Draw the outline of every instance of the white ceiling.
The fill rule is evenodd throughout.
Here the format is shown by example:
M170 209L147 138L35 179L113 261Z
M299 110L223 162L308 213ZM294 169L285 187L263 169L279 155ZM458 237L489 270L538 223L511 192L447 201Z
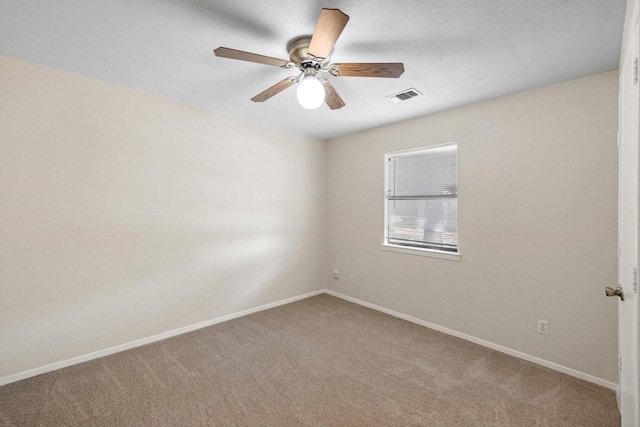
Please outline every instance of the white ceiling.
M0 0L0 53L283 128L326 139L496 97L617 68L621 42L626 0L306 0ZM331 62L404 62L406 72L398 79L342 77L328 77L347 105L333 112L325 105L309 112L297 104L295 88L291 88L263 103L252 103L249 98L298 71L216 57L212 49L223 46L288 60L286 42L297 36L313 33L321 7L338 8L351 17L334 49ZM413 87L425 94L396 105L385 100L385 96Z

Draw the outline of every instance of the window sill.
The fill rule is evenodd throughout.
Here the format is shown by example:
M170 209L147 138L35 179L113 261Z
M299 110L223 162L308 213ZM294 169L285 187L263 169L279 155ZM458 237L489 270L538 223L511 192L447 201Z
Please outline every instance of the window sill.
M425 249L413 248L395 245L382 244L382 250L413 255L424 256L429 257L449 260L456 261L460 261L461 257L460 253L455 253L430 249Z

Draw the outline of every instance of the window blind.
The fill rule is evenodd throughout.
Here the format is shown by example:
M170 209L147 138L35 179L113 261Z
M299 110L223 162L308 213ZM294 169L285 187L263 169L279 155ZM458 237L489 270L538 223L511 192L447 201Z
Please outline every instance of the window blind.
M457 144L406 152L388 154L386 160L386 201L387 205L386 226L386 238L388 244L457 252L458 241L457 224Z

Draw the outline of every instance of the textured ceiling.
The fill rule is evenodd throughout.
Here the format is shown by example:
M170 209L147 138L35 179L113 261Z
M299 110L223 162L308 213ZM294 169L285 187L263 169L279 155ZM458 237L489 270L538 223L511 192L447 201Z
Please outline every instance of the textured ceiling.
M326 139L496 97L617 68L620 48L626 0L338 0L330 1L273 0L0 0L0 53L283 128ZM212 49L224 46L288 60L286 42L297 36L312 33L321 8L338 8L351 17L333 51L331 62L404 62L406 72L398 79L342 77L328 77L347 105L343 109L331 111L325 104L317 110L305 110L297 103L295 88L291 88L263 103L252 103L250 98L297 71L215 57ZM385 96L413 87L425 95L393 105Z

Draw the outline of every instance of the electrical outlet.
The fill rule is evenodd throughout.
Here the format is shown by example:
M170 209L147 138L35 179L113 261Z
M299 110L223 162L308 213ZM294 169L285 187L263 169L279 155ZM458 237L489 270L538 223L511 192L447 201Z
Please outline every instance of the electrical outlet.
M350 275L350 281L353 283L355 283L356 279L355 280L355 275L356 274L352 273Z
M549 333L549 328L548 321L538 319L538 330L537 328L538 333L546 335L550 334Z

